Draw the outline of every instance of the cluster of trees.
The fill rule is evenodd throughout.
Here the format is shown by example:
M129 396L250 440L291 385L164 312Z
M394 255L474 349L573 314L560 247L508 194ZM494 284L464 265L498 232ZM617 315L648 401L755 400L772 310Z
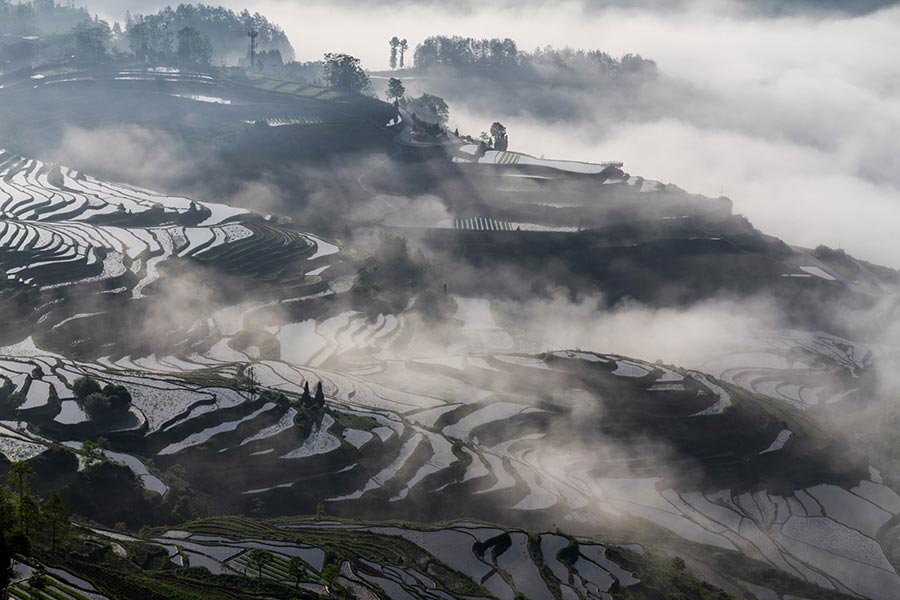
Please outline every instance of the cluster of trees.
M132 397L126 388L120 385L108 384L104 386L94 379L89 377L80 377L73 383L73 391L84 410L93 420L100 423L117 421L127 414L132 402Z
M318 61L297 61L284 63L283 66L279 67L276 60L263 60L260 68L262 72L275 78L287 81L302 82L306 82L315 85L324 86L324 62L320 60Z
M7 478L8 488L0 488L0 597L4 597L13 575L13 559L17 556L29 556L39 549L55 554L64 548L71 535L72 526L67 510L59 494L53 490L42 503L32 492L32 483L35 477L35 472L27 462L22 461L13 464Z
M248 558L251 563L257 570L258 579L262 581L263 570L274 561L274 555L267 551L260 549L253 549L248 554ZM299 588L300 583L306 578L307 574L306 566L299 557L291 557L288 564L288 574L295 583L295 587Z
M0 405L4 406L11 409L17 408L24 400L24 395L17 391L18 387L8 377L3 377L0 381L2 381L2 385L0 385Z
M405 38L401 40L397 36L393 36L389 42L390 50L389 64L392 69L398 68L398 55L399 57L399 68L403 69L405 66L405 56L408 49L408 42Z
M411 252L407 239L382 232L378 238L373 252L358 269L356 282L351 291L355 306L365 307L377 312L399 312L407 307L411 298L416 298L415 306L426 318L435 320L445 317L452 304L446 285L441 279L439 274L421 251Z
M415 67L423 69L435 66L466 67L519 67L526 68L549 67L566 70L584 67L610 76L629 73L656 74L657 68L654 62L635 54L627 54L618 59L598 50L555 49L549 46L531 53L520 51L514 41L508 38L481 39L455 36L435 36L427 39L416 47L414 55Z
M491 125L490 132L482 132L481 136L481 142L484 147L500 151L507 151L509 144L508 133L506 127L499 122L495 122Z
M41 35L49 35L70 31L80 23L91 19L91 15L86 9L74 6L70 3L64 4L58 3L54 0L40 0L22 1L0 0L0 34L8 34L24 36Z
M325 55L324 61L294 62L294 50L283 30L258 13L252 14L247 10L237 13L226 8L202 5L180 4L175 8L168 7L155 14L145 15L128 13L124 29L117 22L113 25L90 15L86 10L60 4L53 0L35 0L20 3L9 0L0 0L0 34L35 35L51 32L55 34L52 39L40 39L37 48L28 51L50 61L74 59L85 62L98 62L112 58L126 59L132 57L142 62L209 66L219 62L249 66L249 31L256 30L258 47L254 63L255 70L280 79L322 84L347 93L366 93L370 87L369 78L358 59L347 54L331 53ZM393 66L404 66L408 42L395 37L391 42Z
M400 79L392 77L388 80L387 96L394 101L396 105L401 106L411 112L418 125L432 125L441 130L446 127L449 120L449 106L443 98L432 94L424 93L420 97L407 98L405 87Z
M28 46L12 53L20 59L30 59L35 56L48 60L63 60L74 56L76 60L91 61L106 57L113 37L113 32L108 23L90 15L85 9L77 8L70 4L63 5L53 0L35 0L20 3L0 0L0 35L15 35L29 38Z
M304 391L301 396L300 402L302 407L309 408L313 408L321 410L325 407L325 397L321 381L317 383L315 394L314 396L311 394L308 380L304 384Z
M626 54L617 59L605 52L593 50L556 49L549 46L542 49L537 49L532 53L521 53L519 62L525 66L538 67L555 67L562 70L572 70L580 68L604 75L611 76L630 74L656 75L658 70L656 63L637 54Z
M125 34L132 53L140 60L158 61L185 60L189 62L204 63L247 59L249 44L247 35L250 30L258 31L257 41L261 52L278 51L278 58L281 62L294 60L294 50L283 30L258 13L252 14L245 9L240 14L226 8L202 5L180 4L174 9L168 7L153 15L127 15ZM272 55L265 60L275 59Z
M412 113L416 120L436 125L440 128L445 128L449 120L449 107L444 99L438 96L426 93L424 93L420 96L406 99L406 109Z
M109 26L105 21L98 19L87 19L76 25L72 32L74 44L74 52L77 59L85 61L92 61L101 60L108 55L108 49L112 41L113 33Z
M337 585L336 581L340 576L339 558L331 551L327 551L321 576L326 581L326 592L330 595L335 595L341 598L352 597L347 591ZM276 560L272 553L262 549L253 549L247 555L249 562L256 570L258 580L262 581L264 570ZM288 575L294 583L295 588L299 588L301 582L309 576L305 563L298 557L290 557L288 564ZM317 512L317 518L324 518L318 514L325 509L320 502Z
M309 381L304 381L304 390L301 396L300 403L301 407L312 409L324 409L326 401L321 381L317 383L315 393L311 393L309 383ZM240 387L245 388L253 394L261 390L256 379L252 365L247 365L241 371L238 377L238 383ZM280 403L287 401L286 395L269 390L263 390L260 398Z
M284 31L258 13L252 14L245 10L239 13L224 8L202 5L181 4L174 8L168 7L153 15L128 14L124 31L118 23L112 25L91 15L84 9L58 3L54 0L35 0L20 3L9 0L0 0L0 34L14 34L24 36L50 36L39 41L40 51L50 60L62 60L72 56L81 61L99 61L110 57L127 58L129 53L139 61L207 65L217 62L248 62L248 31L258 31L260 65L275 69L294 59L294 51Z
M452 36L435 36L428 38L416 47L414 55L414 63L417 68L423 69L439 65L459 67L480 65L505 66L518 64L519 53L516 43L511 39L480 39L468 37Z
M368 90L370 83L369 77L361 65L361 60L347 54L335 53L329 53L325 55L324 68L324 75L329 87L345 92L360 94Z

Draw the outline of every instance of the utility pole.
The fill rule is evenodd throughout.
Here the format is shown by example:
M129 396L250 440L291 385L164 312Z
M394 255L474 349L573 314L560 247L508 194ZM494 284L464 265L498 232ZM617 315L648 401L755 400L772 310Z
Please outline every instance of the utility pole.
M257 29L252 29L248 32L248 36L250 39L250 69L252 73L255 69L255 63L257 47L257 40L259 33Z

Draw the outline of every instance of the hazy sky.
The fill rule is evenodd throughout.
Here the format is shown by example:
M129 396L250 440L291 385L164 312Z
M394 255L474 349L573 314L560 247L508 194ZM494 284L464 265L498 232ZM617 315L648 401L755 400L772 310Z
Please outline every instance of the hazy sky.
M591 123L556 122L538 115L516 116L500 105L494 114L475 114L464 104L451 104L453 124L476 135L496 118L505 118L513 150L583 160L624 159L628 172L676 184L690 191L732 197L737 211L747 215L759 228L797 244L842 246L862 257L900 268L900 239L887 224L900 224L900 157L896 151L900 127L900 63L890 51L900 37L900 11L893 2L731 2L724 0L621 3L615 1L483 3L454 2L396 3L386 0L364 3L281 0L223 0L224 5L261 12L285 28L301 60L317 60L326 51L345 51L361 57L368 68L386 68L390 36L408 37L412 48L430 34L512 37L525 49L548 45L602 49L614 55L635 51L656 61L664 75L710 99L699 107L670 106L672 116L648 120L624 120L601 134ZM126 8L148 11L166 2L91 0L87 6L109 18L121 18ZM806 8L837 5L867 11L808 12Z

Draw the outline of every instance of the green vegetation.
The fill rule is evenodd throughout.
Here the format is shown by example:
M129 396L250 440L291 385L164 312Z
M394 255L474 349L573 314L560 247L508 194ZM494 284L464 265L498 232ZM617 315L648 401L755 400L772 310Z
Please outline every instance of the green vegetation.
M639 584L631 587L616 589L614 597L623 600L636 600L650 598L665 598L669 600L731 600L732 596L710 584L697 580L687 568L684 560L679 557L671 558L650 552L640 555L620 548L612 548L607 551L606 556L629 569L634 569L637 577L641 580Z
M274 561L274 556L269 552L259 549L253 549L247 555L247 560L256 568L260 581L262 578L264 569L268 568Z
M342 92L360 94L367 90L370 84L369 78L362 67L359 59L346 54L334 53L327 53L324 59L324 74L329 86Z
M443 98L424 92L421 96L407 99L406 107L413 115L417 119L429 124L436 125L442 128L446 127L449 120L449 107Z
M405 66L405 55L409 45L406 39L401 39L394 35L389 41L390 52L389 59L389 64L391 69L401 68L402 70Z
M81 23L90 19L90 14L86 9L67 3L57 2L53 0L0 0L0 34L12 34L24 36L43 34L53 34L69 31Z
M387 91L388 98L393 99L398 101L405 96L406 90L401 80L393 77L389 79Z
M360 265L352 294L360 306L367 305L373 313L382 312L388 314L400 312L406 307L411 297L416 297L417 308L429 318L437 318L446 314L452 301L434 268L420 251L413 255L409 252L408 240L382 232L379 237L373 254Z
M32 491L32 484L37 474L28 462L18 462L13 464L7 477L8 488L0 487L0 597L11 583L13 558L22 559L31 557L53 560L64 555L63 551L67 546L71 538L72 527L67 510L57 492L53 490L42 504ZM39 590L44 587L44 577L38 577L34 587Z
M130 408L132 399L130 394L124 386L115 384L108 384L102 388L99 382L89 377L80 377L73 383L73 390L78 400L82 402L84 411L94 420L101 423L113 422L123 417Z
M184 27L177 32L178 41L177 54L181 63L192 64L209 65L212 59L213 52L211 43L208 38L193 27Z
M459 66L481 64L486 64L498 66L518 64L519 52L516 43L510 39L482 39L438 36L428 38L415 48L414 60L416 68L423 69L438 65Z
M549 47L530 53L520 51L513 39L482 39L454 36L437 36L428 38L416 47L414 57L416 69L426 69L436 66L444 66L458 68L477 68L496 73L501 70L527 78L528 72L563 65L570 68L585 66L607 77L635 73L656 75L656 66L654 62L633 54L627 54L620 59L615 59L606 53L598 50L586 51L568 49L558 50Z
M212 62L218 63L236 56L246 57L248 45L247 32L252 29L258 33L257 40L261 51L278 51L278 56L293 61L294 51L283 30L258 13L252 14L245 10L239 13L226 8L202 5L181 4L174 8L168 7L153 15L129 15L125 32L131 51L140 60L153 62L158 61L177 60L205 64Z
M493 149L500 151L507 151L509 143L507 130L505 126L498 122L494 122L491 126L490 133L492 140L491 144Z

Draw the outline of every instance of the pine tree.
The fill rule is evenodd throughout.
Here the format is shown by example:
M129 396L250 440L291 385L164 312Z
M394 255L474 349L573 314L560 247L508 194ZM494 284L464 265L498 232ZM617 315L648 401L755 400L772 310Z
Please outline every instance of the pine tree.
M26 539L31 540L39 524L40 518L40 506L30 493L21 498L16 508L19 529Z
M10 483L17 495L20 504L26 496L31 494L31 484L36 474L32 467L26 461L18 461L12 465L8 475Z
M307 380L304 384L304 389L303 393L301 397L301 402L302 406L307 407L311 407L313 403L311 393L310 395L309 383Z
M325 396L323 390L322 382L318 382L315 395L315 403L318 408L324 408L325 404Z
M45 525L45 529L49 538L51 553L55 553L58 546L66 541L70 534L71 526L68 513L65 507L61 497L57 491L53 491L41 507L41 513L42 519Z

